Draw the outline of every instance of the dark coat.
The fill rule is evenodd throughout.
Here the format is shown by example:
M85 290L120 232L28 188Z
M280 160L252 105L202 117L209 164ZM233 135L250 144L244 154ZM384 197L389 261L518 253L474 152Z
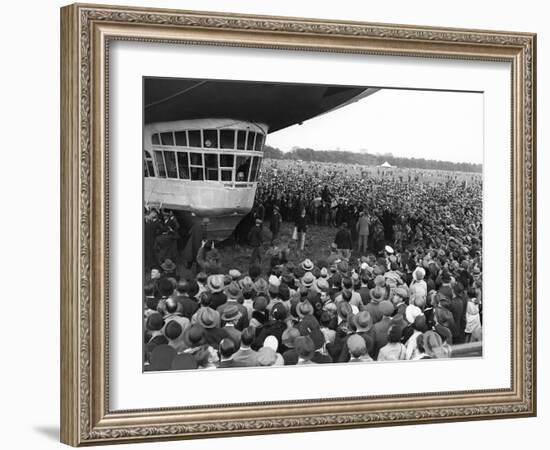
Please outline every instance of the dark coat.
M282 221L281 215L278 211L274 210L272 215L270 219L270 231L274 234L278 234L280 230Z
M187 262L191 262L195 260L199 249L201 246L202 240L207 240L207 231L205 227L200 223L195 223L191 228L189 233L189 237L186 244L182 254L183 260Z
M212 294L210 307L217 310L221 305L225 304L227 300L227 296L222 292L216 292Z
M192 317L199 308L199 304L196 300L192 299L185 295L181 295L176 297L175 299L178 303L180 305L181 311L182 316L191 319Z
M319 364L332 363L333 361L332 357L331 356L327 354L323 354L318 351L316 351L313 356L311 360L311 362Z
M234 359L230 359L228 360L220 361L217 366L219 368L228 368L237 367L237 366L233 360Z
M347 229L340 229L336 234L335 239L334 241L339 249L352 249L353 247L352 237L350 231Z
M208 275L215 274L219 274L223 273L223 269L217 260L211 258L207 259L205 254L206 252L205 247L200 247L196 259L201 271L202 270Z
M367 332L360 332L355 334L360 336L364 339L368 353L372 358L374 354L375 342L375 334L372 328ZM352 334L346 336L344 341L338 358L335 362L347 362L350 360L351 356L347 345L347 341Z
M297 232L306 232L307 230L307 217L305 216L303 217L300 215L296 218L295 223L295 227L297 228Z
M377 357L380 349L385 346L388 342L388 331L392 323L391 318L387 317L383 317L379 322L375 323L373 327L375 338L375 348L374 353Z
M275 320L271 320L266 323L261 327L256 329L257 335L251 347L256 351L262 347L265 340L268 336L272 335L276 337L279 343L277 351L279 354L283 350L282 345L282 335L284 331L287 327L284 322Z
M260 247L263 241L262 230L261 226L254 226L250 231L248 235L248 237L249 243L251 247Z
M230 338L230 336L225 329L221 328L210 328L204 330L204 334L203 337L206 343L211 346L217 350L221 341L225 338Z
M156 253L155 248L156 237L160 234L161 230L161 225L159 221L145 221L144 228L144 242L145 264L147 269L152 265L159 263Z
M236 328L241 331L248 327L249 323L248 311L246 307L239 303L235 301L225 301L223 304L216 308L221 318L224 311L228 306L232 305L236 305L241 315L240 319L237 321Z

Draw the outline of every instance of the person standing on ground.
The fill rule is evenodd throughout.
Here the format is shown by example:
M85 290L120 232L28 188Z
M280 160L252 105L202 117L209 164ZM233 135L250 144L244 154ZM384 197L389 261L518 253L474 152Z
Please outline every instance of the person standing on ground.
M307 227L307 223L306 210L305 208L301 208L300 213L296 219L295 224L295 228L296 236L292 238L298 241L301 250L304 250Z
M255 221L255 225L250 231L248 235L248 239L249 243L252 248L252 252L250 261L250 265L252 265L257 261L261 266L261 256L260 252L262 244L263 239L262 232L262 220L258 218Z
M277 239L279 234L282 222L282 218L277 205L274 205L273 208L272 214L270 220L270 230L272 234L271 241L273 245L273 241Z
M350 231L346 222L343 222L340 229L336 234L334 242L335 242L339 253L342 259L349 260L353 246L352 239Z
M201 243L207 240L207 230L210 220L206 216L199 222L194 223L189 232L189 237L183 251L182 257L184 265L187 269L191 269L196 260L197 253L203 244Z
M370 222L368 216L362 210L359 214L359 219L356 226L358 237L358 244L357 249L361 255L366 255L368 248L368 239L370 231L369 222Z

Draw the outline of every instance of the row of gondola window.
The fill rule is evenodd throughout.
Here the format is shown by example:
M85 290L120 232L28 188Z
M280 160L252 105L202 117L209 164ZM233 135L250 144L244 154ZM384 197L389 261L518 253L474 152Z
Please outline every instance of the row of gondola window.
M144 177L168 178L201 181L246 182L256 182L258 175L261 157L257 156L239 155L219 153L207 153L161 150L144 151Z
M197 130L188 130L164 132L152 134L151 141L153 145L174 146L215 149L250 150L261 151L263 147L265 138L263 133L245 130L225 129L199 129Z

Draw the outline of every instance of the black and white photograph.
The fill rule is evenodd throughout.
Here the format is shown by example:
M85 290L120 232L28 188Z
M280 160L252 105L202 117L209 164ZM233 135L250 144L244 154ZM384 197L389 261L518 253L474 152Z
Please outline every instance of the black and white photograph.
M232 80L143 77L143 368L145 372L278 366L394 362L419 362L430 359L483 357L483 92L477 92Z

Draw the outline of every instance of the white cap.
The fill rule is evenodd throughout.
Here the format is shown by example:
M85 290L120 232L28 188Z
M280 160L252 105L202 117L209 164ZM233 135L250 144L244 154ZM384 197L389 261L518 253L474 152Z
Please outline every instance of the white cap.
M279 278L274 275L271 275L268 280L268 282L270 285L278 287L281 283Z
M272 335L270 335L266 337L264 341L263 347L267 347L273 349L276 353L278 346L278 341L276 337Z

